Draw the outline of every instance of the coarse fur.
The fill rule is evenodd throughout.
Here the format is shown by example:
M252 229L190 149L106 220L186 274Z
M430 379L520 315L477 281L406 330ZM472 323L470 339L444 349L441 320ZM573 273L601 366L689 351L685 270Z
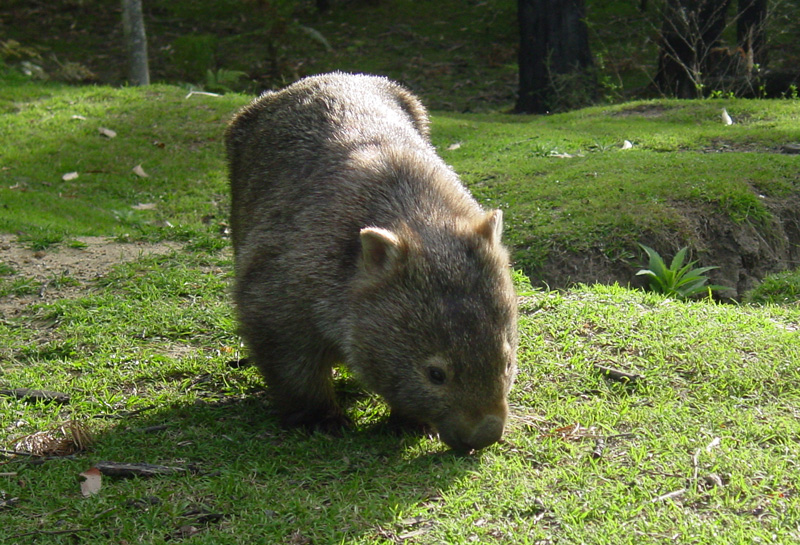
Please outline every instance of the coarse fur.
M333 364L344 363L365 385L385 398L392 409L392 420L432 425L446 444L460 450L480 448L500 440L508 413L507 396L516 372L516 299L510 277L508 254L501 244L502 212L483 210L462 185L455 173L438 157L429 141L428 116L420 101L402 86L381 77L335 73L306 78L280 91L265 93L236 114L226 133L232 200L231 222L236 274L234 293L242 335L255 362L264 375L285 424L332 428L349 423L336 401L331 374Z

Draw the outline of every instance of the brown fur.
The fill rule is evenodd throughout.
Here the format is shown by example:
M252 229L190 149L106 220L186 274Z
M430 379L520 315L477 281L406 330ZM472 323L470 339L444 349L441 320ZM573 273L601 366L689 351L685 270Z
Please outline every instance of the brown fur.
M278 92L264 94L237 114L226 133L232 196L231 221L236 273L234 293L243 337L273 393L285 424L333 427L348 423L335 398L330 377L333 364L343 363L391 406L393 419L433 425L447 444L456 449L481 448L500 439L508 411L506 397L516 372L516 300L510 278L507 252L501 245L502 213L483 211L429 144L427 113L417 98L400 86L384 78L337 73L307 78Z

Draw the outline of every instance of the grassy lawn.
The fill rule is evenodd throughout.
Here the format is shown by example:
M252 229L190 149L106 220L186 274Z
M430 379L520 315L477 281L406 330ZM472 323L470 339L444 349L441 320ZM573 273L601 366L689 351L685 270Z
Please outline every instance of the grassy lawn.
M681 302L616 286L580 286L564 291L536 290L518 273L521 308L520 373L511 395L512 419L504 442L471 456L454 456L436 438L390 435L380 428L387 408L340 370L338 386L357 428L339 438L279 429L255 369L230 366L240 352L228 291L233 263L223 233L228 205L221 135L226 120L249 98L192 96L174 86L143 89L30 85L8 78L0 96L0 232L13 233L34 253L81 249L80 236L105 235L126 243L165 240L180 242L179 249L161 256L144 256L83 282L62 274L59 281L82 289L76 296L31 305L0 317L0 390L27 388L66 393L70 403L25 400L0 394L0 541L11 543L454 543L787 543L800 541L800 308L797 304L725 305L709 301ZM768 225L771 215L762 198L791 198L800 183L796 157L774 152L797 135L800 102L727 100L690 102L639 102L537 118L439 113L434 116L434 143L483 203L504 208L518 266L530 272L555 248L606 248L609 254L635 262L632 252L643 233L686 242L682 206L709 210L737 221ZM178 473L134 478L105 477L97 494L82 497L78 475L103 461L180 467ZM43 459L9 452L24 449L19 440L40 432L39 442L65 435L88 447L81 452ZM0 258L0 304L42 289ZM627 372L628 381L606 376L599 366ZM724 106L738 122L729 128L718 120ZM139 164L148 177L133 173Z
M739 307L706 302L677 302L616 287L583 287L565 292L536 291L521 283L520 373L511 397L513 417L504 442L474 456L457 457L432 438L396 437L378 429L386 408L342 374L339 387L359 428L341 438L282 430L272 420L256 370L229 367L239 350L226 289L232 261L223 254L202 251L147 258L120 267L91 286L84 297L32 308L27 316L0 324L3 387L25 387L67 392L70 404L29 403L0 396L0 427L7 450L21 437L75 420L96 436L87 452L40 462L25 456L8 457L2 466L0 533L8 542L67 543L77 538L93 543L179 541L190 536L196 543L364 543L405 541L424 543L659 543L668 540L701 543L788 542L800 539L797 460L800 453L800 344L798 340L800 309L796 307ZM159 464L187 469L185 474L126 479L105 477L98 494L81 498L77 476L100 461ZM639 375L630 382L612 380L598 370L597 364Z
M497 114L433 113L433 139L445 160L453 165L481 203L505 209L509 225L505 239L515 248L514 261L530 276L565 286L570 278L547 263L555 256L598 257L610 267L636 272L640 241L669 256L685 244L696 250L696 258L719 258L696 216L708 217L717 230L751 229L766 242L775 238L781 223L794 221L775 212L781 206L788 215L800 205L800 170L795 156L779 153L782 145L796 141L800 116L800 100L712 100L685 102L660 100L599 107L545 117L525 117ZM4 183L0 188L0 231L18 232L37 243L64 240L72 236L102 234L137 237L215 236L227 220L227 195L221 134L229 117L250 98L234 94L217 97L191 95L177 87L156 85L144 90L129 88L40 86L9 82L0 100L0 158ZM723 125L719 117L724 106L737 122L732 126ZM589 270L573 275L579 279L593 276ZM101 129L114 131L115 137L103 136ZM147 178L132 171L139 165ZM633 149L620 149L627 139Z

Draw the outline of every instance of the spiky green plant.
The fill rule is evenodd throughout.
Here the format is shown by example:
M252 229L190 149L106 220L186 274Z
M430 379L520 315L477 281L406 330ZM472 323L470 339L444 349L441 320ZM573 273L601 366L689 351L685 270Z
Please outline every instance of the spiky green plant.
M686 299L726 288L719 285L706 285L709 279L704 273L719 267L711 266L693 268L697 261L692 261L684 265L688 247L681 248L674 257L668 267L663 259L657 251L642 244L638 244L647 254L649 259L647 268L640 270L635 274L647 276L652 291L681 299Z

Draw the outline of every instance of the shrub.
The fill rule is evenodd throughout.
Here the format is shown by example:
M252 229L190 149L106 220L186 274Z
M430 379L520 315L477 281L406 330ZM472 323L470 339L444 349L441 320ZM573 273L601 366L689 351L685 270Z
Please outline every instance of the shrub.
M658 253L653 249L647 246L639 244L649 257L647 268L640 270L635 274L647 276L651 291L682 299L689 298L725 288L724 286L714 285L706 285L709 279L704 273L717 267L713 266L694 268L696 260L684 265L688 248L684 247L674 256L669 267Z

